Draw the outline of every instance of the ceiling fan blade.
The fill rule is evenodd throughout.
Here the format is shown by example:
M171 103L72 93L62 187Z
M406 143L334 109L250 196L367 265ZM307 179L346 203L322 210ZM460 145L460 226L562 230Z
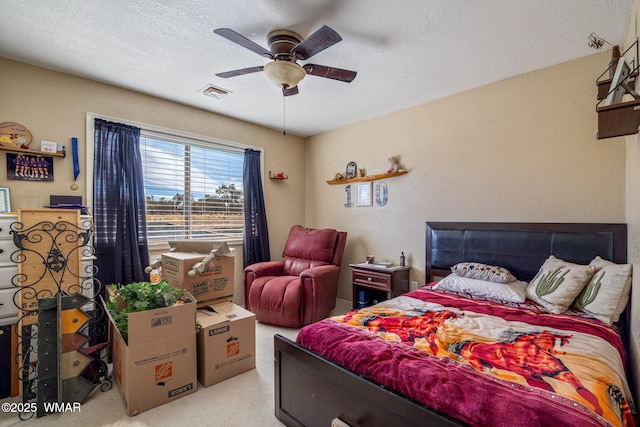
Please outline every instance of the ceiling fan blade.
M215 33L231 41L262 56L273 59L273 54L268 50L250 40L238 33L228 28L219 28L214 30L214 34Z
M336 31L325 25L294 47L290 52L295 58L305 60L311 57L342 40Z
M283 96L289 96L294 95L299 93L298 88L298 86L294 86L293 88L283 88Z
M314 64L305 64L303 67L307 74L336 80L345 82L349 82L353 81L357 74L357 72L338 68Z
M255 66L253 67L252 67L241 69L234 70L226 72L218 73L216 73L216 76L223 78L228 78L237 76L247 74L263 71L264 67L265 66Z

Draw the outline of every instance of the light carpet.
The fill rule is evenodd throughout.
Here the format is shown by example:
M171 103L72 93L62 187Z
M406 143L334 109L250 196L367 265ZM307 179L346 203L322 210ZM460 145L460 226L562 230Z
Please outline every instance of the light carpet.
M276 333L295 340L299 329L283 328L256 322L256 368L206 388L200 385L197 392L147 411L133 417L128 417L116 383L108 392L103 392L96 388L82 404L79 412L71 413L52 414L39 418L34 417L26 422L19 420L17 415L0 412L0 427L18 426L23 427L55 426L76 427L101 427L111 424L119 426L138 425L146 425L150 427L190 425L235 427L258 426L262 427L283 426L274 415L274 374L273 337ZM332 315L344 313L350 309L352 303L339 299ZM7 398L0 402L19 402L20 398Z

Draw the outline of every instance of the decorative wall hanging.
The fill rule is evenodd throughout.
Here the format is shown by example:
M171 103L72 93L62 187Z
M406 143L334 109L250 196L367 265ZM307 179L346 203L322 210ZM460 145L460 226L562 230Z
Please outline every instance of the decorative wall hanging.
M269 173L269 177L270 179L281 180L288 179L288 175L283 172L273 173L270 170Z
M12 122L4 122L0 124L0 145L9 148L15 148L28 149L32 139L31 133L22 125Z
M345 189L346 195L346 200L345 207L349 208L353 207L353 205L351 197L351 185L349 184L350 185L346 185Z
M373 202L372 193L372 182L366 182L364 183L360 183L356 184L356 206L372 206Z
M375 193L375 197L376 203L378 206L382 206L386 205L388 198L388 188L386 182L378 182L380 183L376 183Z
M37 155L31 155L19 153L7 153L7 180L13 180L36 181L54 181L53 168L53 157Z

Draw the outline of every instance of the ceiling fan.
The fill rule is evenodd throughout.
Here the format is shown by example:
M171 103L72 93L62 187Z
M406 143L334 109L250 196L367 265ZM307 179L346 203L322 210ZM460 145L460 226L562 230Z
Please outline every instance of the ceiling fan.
M346 82L351 82L358 74L354 71L314 64L299 65L297 60L306 60L342 40L336 31L327 26L323 26L305 39L295 32L281 29L270 32L267 37L267 41L270 51L228 28L214 29L215 33L243 47L272 60L266 64L227 72L217 73L216 76L226 78L263 71L276 86L281 87L284 96L294 95L298 93L298 84L307 74L320 77Z

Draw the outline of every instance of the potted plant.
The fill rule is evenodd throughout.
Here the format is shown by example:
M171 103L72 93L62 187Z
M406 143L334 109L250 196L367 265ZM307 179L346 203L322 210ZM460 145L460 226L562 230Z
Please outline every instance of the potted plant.
M128 284L124 286L118 285L114 288L114 292L109 298L106 303L107 308L112 317L115 324L125 341L128 341L128 315L131 313L162 308L184 303L182 298L183 289L174 287L163 280L158 283L154 284L147 282L136 282Z

